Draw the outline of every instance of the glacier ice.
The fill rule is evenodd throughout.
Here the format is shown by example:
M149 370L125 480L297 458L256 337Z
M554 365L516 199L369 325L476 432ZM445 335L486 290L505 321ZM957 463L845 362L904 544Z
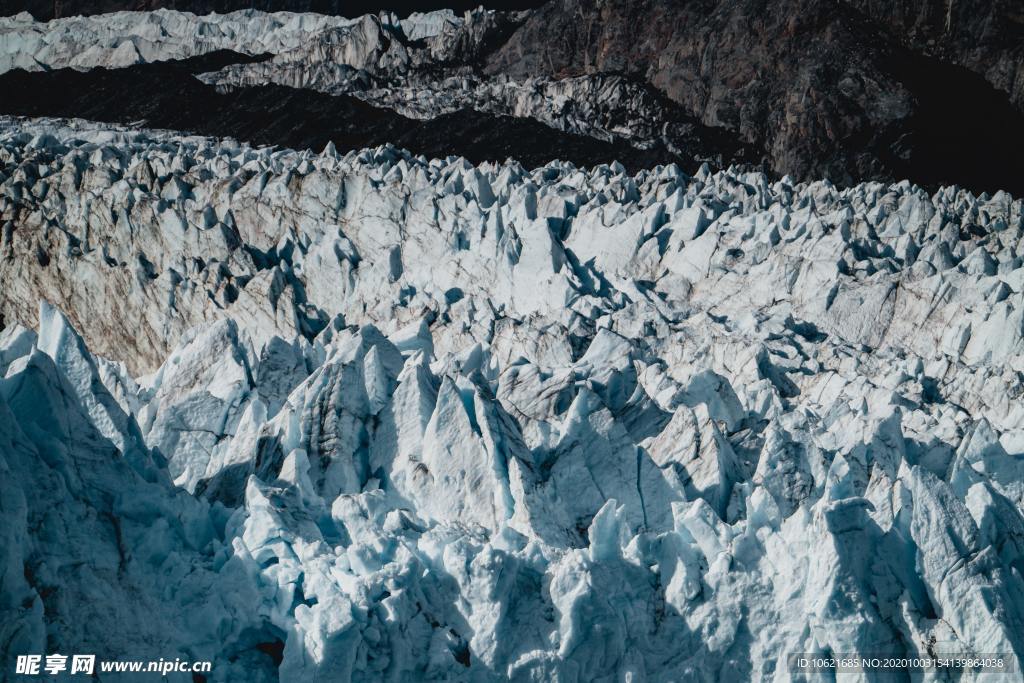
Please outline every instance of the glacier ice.
M413 13L403 19L388 11L349 19L309 13L242 11L201 16L179 11L121 12L40 22L25 14L0 18L0 74L16 69L35 71L58 69L121 68L138 64L189 58L225 49L248 55L267 55L268 61L231 65L197 78L223 89L274 84L354 97L412 118L426 120L463 110L534 120L561 131L611 142L623 141L642 149L663 146L666 157L711 159L719 154L737 158L744 153L740 143L717 141L696 119L646 85L618 73L583 74L559 79L544 77L514 78L473 68L526 17L524 12L496 12L480 8L460 16L449 10Z
M70 16L45 22L37 21L28 13L0 17L0 73L19 68L31 71L61 68L87 69L96 67L115 68L140 63L187 58L218 50L229 50L252 55L283 52L297 49L312 35L357 24L360 20L305 12L266 12L247 10L201 16L188 12L161 9L150 12L123 11L91 16ZM421 40L441 33L448 24L459 26L463 21L448 10L414 14L401 20L389 13L382 13L383 20L399 27L413 40Z
M389 147L347 154L247 147L235 142L70 122L5 120L0 132L0 510L0 643L5 655L57 647L112 656L211 658L211 680L801 680L785 664L788 653L1020 653L1024 586L1022 319L1024 203L1007 195L870 183L845 189L737 171L660 167L631 176L616 164L582 170L558 161L541 168L418 158Z

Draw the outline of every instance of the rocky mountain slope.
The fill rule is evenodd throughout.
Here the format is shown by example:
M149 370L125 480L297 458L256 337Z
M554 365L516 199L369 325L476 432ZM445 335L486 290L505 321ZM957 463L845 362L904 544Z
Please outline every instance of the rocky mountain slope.
M5 654L45 649L215 660L212 680L715 680L792 680L789 653L1021 654L1023 531L1021 375L1024 355L1024 203L1007 195L869 183L841 189L827 182L774 181L764 174L657 167L631 176L618 166L471 164L460 158L428 161L388 146L351 153L256 149L235 142L67 122L5 120L0 128L0 312L0 484L3 488L0 592ZM113 607L76 626L99 603Z
M1024 107L1024 7L1013 0L995 0L987 2L952 2L944 0L843 0L848 4L869 16L895 40L913 49L946 62L963 66L980 75L999 90L1009 94L1011 100L1019 109Z
M487 72L517 77L621 71L656 88L707 125L724 126L762 148L774 170L801 178L828 177L839 183L864 178L911 178L923 182L958 182L993 191L1019 174L1021 110L979 75L905 48L890 32L884 9L878 8L875 21L843 3L820 0L713 2L563 0L546 4L530 14L520 29L488 59ZM1018 49L1003 66L1019 73L1023 63ZM984 3L963 3L962 11ZM1009 85L1000 77L998 87Z

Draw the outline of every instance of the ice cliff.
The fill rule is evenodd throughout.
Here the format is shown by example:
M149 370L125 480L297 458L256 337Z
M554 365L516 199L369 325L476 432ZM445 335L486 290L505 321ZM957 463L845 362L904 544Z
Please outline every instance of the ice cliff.
M235 142L61 122L7 120L0 127L0 641L3 654L47 650L214 660L212 680L560 680L801 680L786 665L787 653L1021 653L1024 604L1024 382L1024 203L1012 197L874 183L844 189L727 170L655 168L630 177L617 164L581 169L557 162L530 171L513 162L473 166L461 159L427 160L387 147L346 154L251 148Z

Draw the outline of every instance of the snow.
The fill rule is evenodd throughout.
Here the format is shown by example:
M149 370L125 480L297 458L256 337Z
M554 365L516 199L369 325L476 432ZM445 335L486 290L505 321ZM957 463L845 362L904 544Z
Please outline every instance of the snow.
M249 148L238 143L69 122L4 120L0 136L0 221L18 226L3 232L0 306L9 325L0 335L0 635L5 661L25 651L89 651L101 656L212 659L211 680L798 680L785 665L790 653L1022 653L1024 509L1021 469L1022 202L946 188L931 195L914 186L798 184L727 170L690 176L674 166L627 176L615 165L582 170L557 161L539 169L416 158L389 146L346 155ZM265 651L283 644L279 666Z

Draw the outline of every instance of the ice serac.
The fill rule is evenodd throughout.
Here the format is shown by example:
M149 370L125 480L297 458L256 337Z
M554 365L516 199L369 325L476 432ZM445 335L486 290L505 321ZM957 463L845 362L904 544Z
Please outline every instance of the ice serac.
M1024 204L1013 196L873 183L844 189L738 172L660 167L630 176L618 165L582 169L560 162L537 168L418 158L388 146L350 154L251 148L234 142L63 122L5 121L0 136L0 376L0 644L6 656L35 649L213 660L212 680L802 680L788 669L789 653L1022 654L1024 519L1021 311L1024 307Z
M12 356L0 385L0 460L4 494L0 512L5 542L0 553L0 609L4 611L2 655L13 662L16 654L52 651L90 653L113 660L133 651L143 658L217 657L226 652L224 677L243 675L248 665L254 666L254 680L268 680L259 642L271 639L265 621L252 606L258 589L250 569L226 551L223 514L214 513L208 504L173 488L165 470L154 466L141 439L124 450L125 441L140 434L133 416L120 413L115 423L110 416L115 413L95 376L87 383L96 361L58 312L45 306L39 339L26 348L11 334L0 340L5 355Z

